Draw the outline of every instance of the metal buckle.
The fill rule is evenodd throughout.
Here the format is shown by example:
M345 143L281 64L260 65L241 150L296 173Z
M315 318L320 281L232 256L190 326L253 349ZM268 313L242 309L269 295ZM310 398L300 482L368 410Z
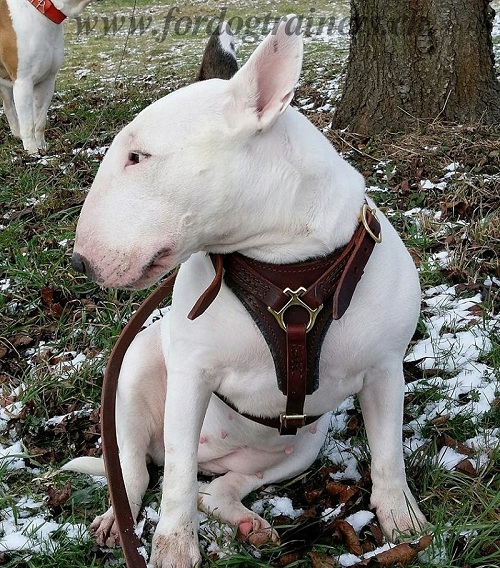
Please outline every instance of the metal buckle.
M309 321L306 327L306 333L310 331L313 327L317 316L323 307L323 303L315 309L310 308L299 296L307 290L304 287L300 287L295 291L288 288L283 289L283 293L290 296L290 300L285 304L281 310L277 311L268 306L267 309L271 312L278 322L281 328L286 332L287 330L286 324L284 321L284 315L287 309L292 306L295 305L301 306L307 310L309 314Z
M303 414L292 415L288 415L285 413L281 413L280 416L280 426L283 427L287 428L288 427L287 420L297 420L301 421L301 425L297 427L301 427L305 426L306 422L307 415Z
M377 243L382 243L382 235L381 230L378 236L374 234L370 227L366 216L368 211L369 211L374 218L378 220L376 214L376 209L370 208L368 204L364 203L361 211L360 220L368 233L373 239Z

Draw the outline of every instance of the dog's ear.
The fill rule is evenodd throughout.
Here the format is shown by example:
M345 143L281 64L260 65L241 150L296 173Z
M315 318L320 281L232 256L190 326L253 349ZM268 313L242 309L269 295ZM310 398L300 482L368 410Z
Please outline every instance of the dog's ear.
M294 15L288 15L280 20L272 31L252 54L247 62L231 80L233 99L231 106L235 113L231 118L237 121L239 116L252 114L252 118L257 119L256 130L263 130L271 126L278 117L288 106L293 98L295 87L301 71L303 52L303 41L300 29L300 20Z
M206 46L201 65L197 78L199 81L213 78L226 79L230 79L238 70L236 55L234 35L228 23L224 21L218 25L212 34Z

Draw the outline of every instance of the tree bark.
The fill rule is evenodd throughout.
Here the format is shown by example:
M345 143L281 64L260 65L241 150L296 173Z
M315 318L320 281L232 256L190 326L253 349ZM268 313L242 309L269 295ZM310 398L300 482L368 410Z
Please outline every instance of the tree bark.
M496 77L491 35L494 12L487 0L355 0L351 0L351 45L342 95L336 110L333 123L336 128L348 128L353 131L370 135L386 130L401 131L418 125L420 121L442 120L463 123L482 122L492 124L500 122L500 85Z

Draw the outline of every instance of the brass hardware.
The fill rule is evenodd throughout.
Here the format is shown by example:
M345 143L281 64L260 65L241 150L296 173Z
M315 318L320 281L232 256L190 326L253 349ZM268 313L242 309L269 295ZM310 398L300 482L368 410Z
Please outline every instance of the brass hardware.
M301 306L307 310L309 314L309 321L306 327L306 332L309 332L313 328L317 316L323 307L322 303L318 308L314 309L310 308L299 296L307 290L303 287L300 287L295 291L288 288L283 289L283 293L291 297L290 299L281 310L277 311L268 306L268 310L273 314L282 329L286 332L287 330L286 324L284 321L284 315L287 309L292 306L295 305Z
M368 233L373 239L377 243L382 243L382 236L381 229L378 236L374 234L370 227L366 217L368 211L378 220L376 216L376 209L370 208L368 204L364 203L361 211L360 220Z
M283 427L287 427L287 420L300 420L302 423L302 428L306 423L306 419L307 415L303 414L296 414L288 415L284 413L280 413L280 425Z

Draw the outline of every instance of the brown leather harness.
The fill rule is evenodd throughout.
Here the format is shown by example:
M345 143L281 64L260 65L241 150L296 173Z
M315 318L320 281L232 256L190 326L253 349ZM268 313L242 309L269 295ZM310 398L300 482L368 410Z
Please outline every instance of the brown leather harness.
M224 281L240 300L252 317L261 331L273 356L279 388L286 396L286 409L279 417L261 417L242 413L227 399L216 393L224 402L245 417L264 425L277 428L282 435L295 434L298 429L317 420L320 416L307 416L304 412L305 396L317 390L319 379L319 361L322 342L332 321L341 318L347 309L375 244L381 242L380 224L373 209L365 201L360 216L360 222L352 238L347 245L324 257L294 264L275 265L254 260L237 253L226 255L211 255L216 275L188 315L191 320L199 317L215 299ZM175 274L161 284L142 304L123 330L111 354L104 377L101 418L103 451L109 490L126 562L129 567L145 567L145 561L138 551L139 541L133 530L134 525L127 499L120 465L116 438L115 409L118 378L124 355L130 344L150 314L173 289Z
M224 397L215 392L226 404L251 420L278 429L281 435L295 435L298 429L317 420L320 416L307 416L304 412L305 397L317 390L319 382L319 365L322 342L332 321L340 319L348 307L376 242L380 242L380 225L372 209L365 203L363 207L359 224L353 236L347 245L323 257L297 263L277 265L254 260L237 253L225 255L211 255L216 275L210 287L202 296L188 316L191 320L201 315L216 297L223 280L239 299L252 317L265 339L273 357L279 388L287 398L285 411L277 417L261 417L243 413Z

